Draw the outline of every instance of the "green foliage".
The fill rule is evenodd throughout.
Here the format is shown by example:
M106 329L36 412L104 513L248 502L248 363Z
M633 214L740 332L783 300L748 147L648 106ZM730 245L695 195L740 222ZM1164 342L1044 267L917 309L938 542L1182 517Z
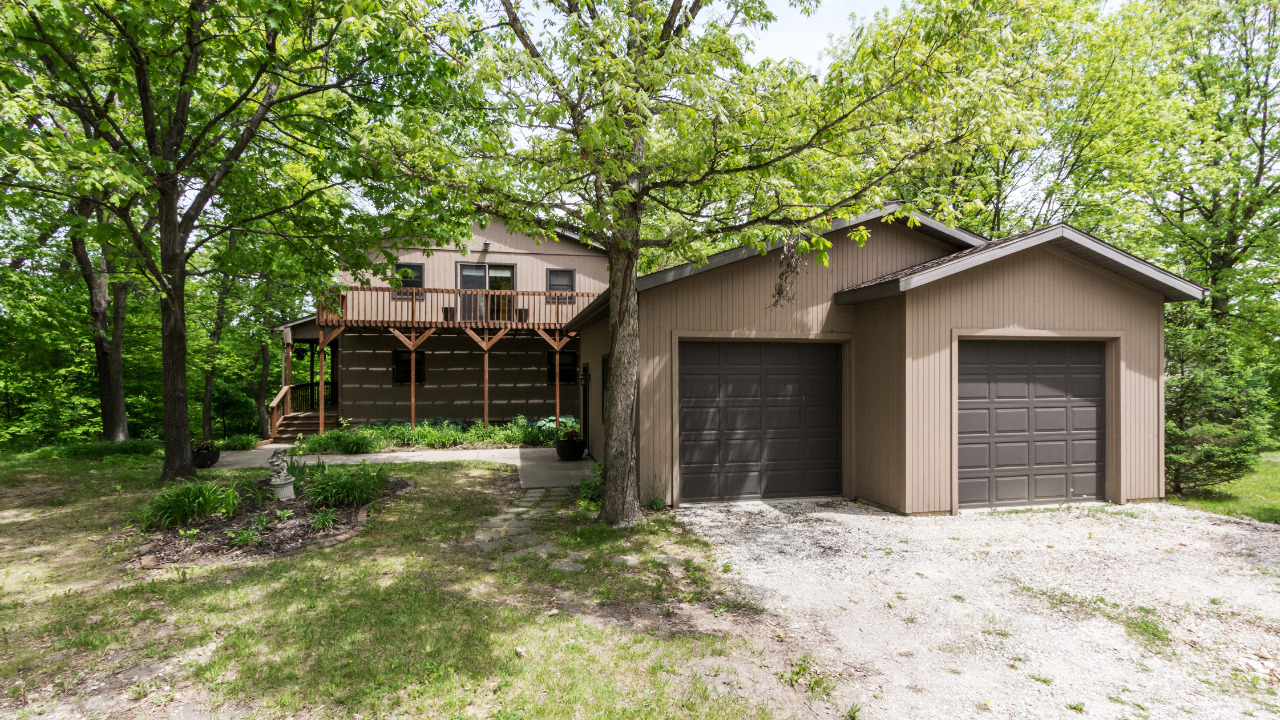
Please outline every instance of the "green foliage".
M374 422L353 429L329 431L321 435L301 437L292 452L296 454L366 454L390 447L411 448L436 448L485 446L492 447L549 446L558 438L554 425L554 418L531 422L522 416L518 416L510 422L485 428L481 423L468 423L454 419L436 418L424 421L415 428L406 423L394 422ZM562 429L580 427L576 420L567 416L562 418Z
M225 451L242 451L254 449L261 440L258 436L247 434L239 434L230 436L216 442L218 448Z
M1258 380L1251 375L1229 333L1213 321L1206 309L1190 304L1174 307L1168 312L1166 342L1166 484L1169 493L1178 494L1195 492L1240 479L1252 471L1258 453L1267 442L1268 420L1268 402Z
M603 462L596 462L590 468L590 477L582 480L579 484L577 492L578 503L587 503L598 505L603 499L605 480L605 466Z
M666 509L667 503L665 499L660 497L653 497L648 504L651 510L656 511L661 511Z
M248 547L261 545L263 541L258 531L254 528L246 528L244 529L226 531L226 535L229 539L232 545L239 547Z
M312 527L316 532L327 530L332 528L337 518L337 510L333 508L322 508L315 511L312 515Z
M33 457L51 457L72 460L101 460L107 457L122 455L155 456L161 455L162 445L158 440L142 440L136 439L117 443L105 441L84 442L66 445L45 447L33 453Z
M233 516L241 504L241 497L235 484L223 484L207 481L197 481L183 483L165 490L148 501L142 510L140 521L144 529L158 529L185 525L194 520L214 515Z
M363 462L358 465L328 466L321 464L308 467L307 479L303 485L302 495L320 507L351 507L365 504L381 496L389 478L387 471L384 467Z

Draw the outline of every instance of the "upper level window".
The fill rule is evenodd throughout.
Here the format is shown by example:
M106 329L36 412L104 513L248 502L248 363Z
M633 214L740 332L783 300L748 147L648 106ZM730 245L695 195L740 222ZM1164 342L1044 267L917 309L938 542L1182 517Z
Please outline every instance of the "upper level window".
M574 292L576 282L575 271L571 269L547 269L547 291L552 292ZM549 298L550 302L574 303L574 298L570 296L553 297Z
M409 263L396 263L396 273L400 280L403 288L423 288L424 276L424 266L421 264Z

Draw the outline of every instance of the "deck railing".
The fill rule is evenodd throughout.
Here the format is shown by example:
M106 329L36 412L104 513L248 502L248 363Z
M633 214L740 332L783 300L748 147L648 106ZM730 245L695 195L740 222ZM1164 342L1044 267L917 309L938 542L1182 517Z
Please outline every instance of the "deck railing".
M321 309L317 313L317 323L322 326L359 326L414 328L472 328L559 329L596 297L598 293L500 290L465 290L461 289L368 287L352 286L338 296L337 312Z
M318 382L312 382L292 385L292 412L316 412L319 408L319 399ZM333 381L326 381L324 391L325 404L326 408L337 408L337 403L336 389Z

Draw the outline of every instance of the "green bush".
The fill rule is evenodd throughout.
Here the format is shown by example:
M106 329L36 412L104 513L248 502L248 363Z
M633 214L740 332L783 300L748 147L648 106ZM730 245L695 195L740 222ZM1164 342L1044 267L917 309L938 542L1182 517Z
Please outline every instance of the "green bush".
M221 450L228 451L242 451L254 449L261 440L258 436L247 434L240 434L230 436L216 442L217 447Z
M34 452L33 457L49 457L72 460L101 460L106 457L120 455L153 456L162 453L162 443L157 440L130 439L122 442L98 441L78 443L43 448Z
M312 515L312 529L316 531L321 531L330 529L334 526L338 512L332 508L325 508L319 510Z
M568 430L581 430L577 420L569 416L562 416L560 432L556 430L554 418L547 418L534 422L522 416L518 416L510 422L485 428L482 424L443 418L430 418L412 428L408 423L382 421L367 424L352 430L337 430L318 435L301 438L295 446L295 454L361 454L373 452L389 447L436 449L463 446L535 447L551 445Z
M154 529L185 525L194 520L214 515L232 516L241 504L240 493L235 485L224 485L208 481L198 481L184 483L163 491L151 499L144 507L141 514L141 523L144 529Z
M301 437L295 446L295 452L302 454L365 454L375 452L385 446L377 434L364 429L356 430L332 430L319 435Z
M603 462L595 462L590 469L591 477L583 479L580 483L578 489L578 500L590 503L598 503L602 501L604 492L604 475L605 467Z
M308 467L308 478L303 486L302 493L310 501L321 507L359 506L380 497L389 479L385 468L364 462L358 465L340 466L327 466L322 463Z

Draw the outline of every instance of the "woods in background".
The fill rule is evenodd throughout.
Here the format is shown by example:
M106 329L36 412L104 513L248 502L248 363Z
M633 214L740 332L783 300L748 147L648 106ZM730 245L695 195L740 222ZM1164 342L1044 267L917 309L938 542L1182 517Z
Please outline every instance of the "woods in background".
M822 72L785 60L747 61L750 37L772 19L758 2L555 1L482 7L464 3L105 2L81 8L18 0L0 20L0 223L0 449L93 438L164 437L169 478L188 474L190 436L262 431L264 404L278 389L280 347L269 326L308 313L341 266L360 274L387 274L396 248L459 243L477 218L493 214L534 235L568 227L608 248L613 265L615 352L634 346L634 276L730 247L788 239L820 261L822 224L895 199L992 238L1065 221L1210 288L1202 307L1171 307L1168 316L1168 466L1172 491L1238 478L1280 425L1280 315L1275 297L1280 241L1280 0L1142 1L1123 3L920 0L867 20L834 41ZM618 519L630 514L635 473L627 446L635 367L614 362L610 473Z

